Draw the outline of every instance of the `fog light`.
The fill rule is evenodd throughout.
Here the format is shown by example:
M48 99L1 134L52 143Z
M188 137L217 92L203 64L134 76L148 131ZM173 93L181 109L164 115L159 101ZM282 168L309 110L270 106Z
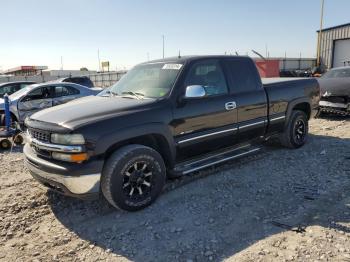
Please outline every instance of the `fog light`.
M53 152L51 157L57 160L68 162L80 163L88 159L88 155L87 153L73 154L68 154Z

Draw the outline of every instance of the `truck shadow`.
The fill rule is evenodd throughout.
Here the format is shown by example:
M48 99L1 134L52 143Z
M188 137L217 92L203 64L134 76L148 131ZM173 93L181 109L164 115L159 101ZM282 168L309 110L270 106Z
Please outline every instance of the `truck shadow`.
M330 121L350 121L350 115L348 116L343 116L327 113L322 113L322 115L317 118L322 119Z
M350 222L349 210L350 198L350 139L311 135L309 142L305 147L297 150L290 150L269 146L257 159L233 161L213 170L206 170L205 178L178 187L175 182L171 182L168 190L152 206L139 212L131 213L100 207L101 201L84 202L47 192L52 210L59 221L81 238L118 256L122 256L135 261L167 261L191 259L195 261L212 260L218 261L231 256L253 245L260 240L265 239L287 230L293 230L302 233L305 227L316 225L350 233L350 228L342 224ZM328 146L324 153L324 145Z

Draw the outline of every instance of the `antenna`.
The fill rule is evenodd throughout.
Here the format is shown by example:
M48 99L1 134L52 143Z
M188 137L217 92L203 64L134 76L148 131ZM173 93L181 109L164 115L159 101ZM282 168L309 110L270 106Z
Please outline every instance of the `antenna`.
M253 53L257 55L264 60L266 60L266 58L256 51L255 50L251 50Z

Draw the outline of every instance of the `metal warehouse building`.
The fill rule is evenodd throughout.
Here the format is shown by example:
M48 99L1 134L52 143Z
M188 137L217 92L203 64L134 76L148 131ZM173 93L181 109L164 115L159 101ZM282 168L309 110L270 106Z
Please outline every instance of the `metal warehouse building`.
M321 40L320 55L321 61L326 67L328 69L335 67L350 66L350 23L346 24L328 28L322 30L321 36ZM321 31L317 31L318 35Z

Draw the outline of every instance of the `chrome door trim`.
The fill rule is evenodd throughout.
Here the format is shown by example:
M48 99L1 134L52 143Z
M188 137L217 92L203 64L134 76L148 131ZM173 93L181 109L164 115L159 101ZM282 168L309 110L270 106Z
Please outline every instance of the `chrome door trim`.
M268 122L265 120L261 121L260 121L249 124L244 125L240 126L239 125L239 129L243 129L249 127L262 124Z
M232 129L228 129L224 130L211 133L198 136L182 140L181 140L176 143L181 144L182 144L187 142L199 139L211 136L219 134L226 133L234 131L237 131L238 128L230 128Z
M287 118L284 116L279 116L281 117L271 118L270 120L271 122L283 119Z

